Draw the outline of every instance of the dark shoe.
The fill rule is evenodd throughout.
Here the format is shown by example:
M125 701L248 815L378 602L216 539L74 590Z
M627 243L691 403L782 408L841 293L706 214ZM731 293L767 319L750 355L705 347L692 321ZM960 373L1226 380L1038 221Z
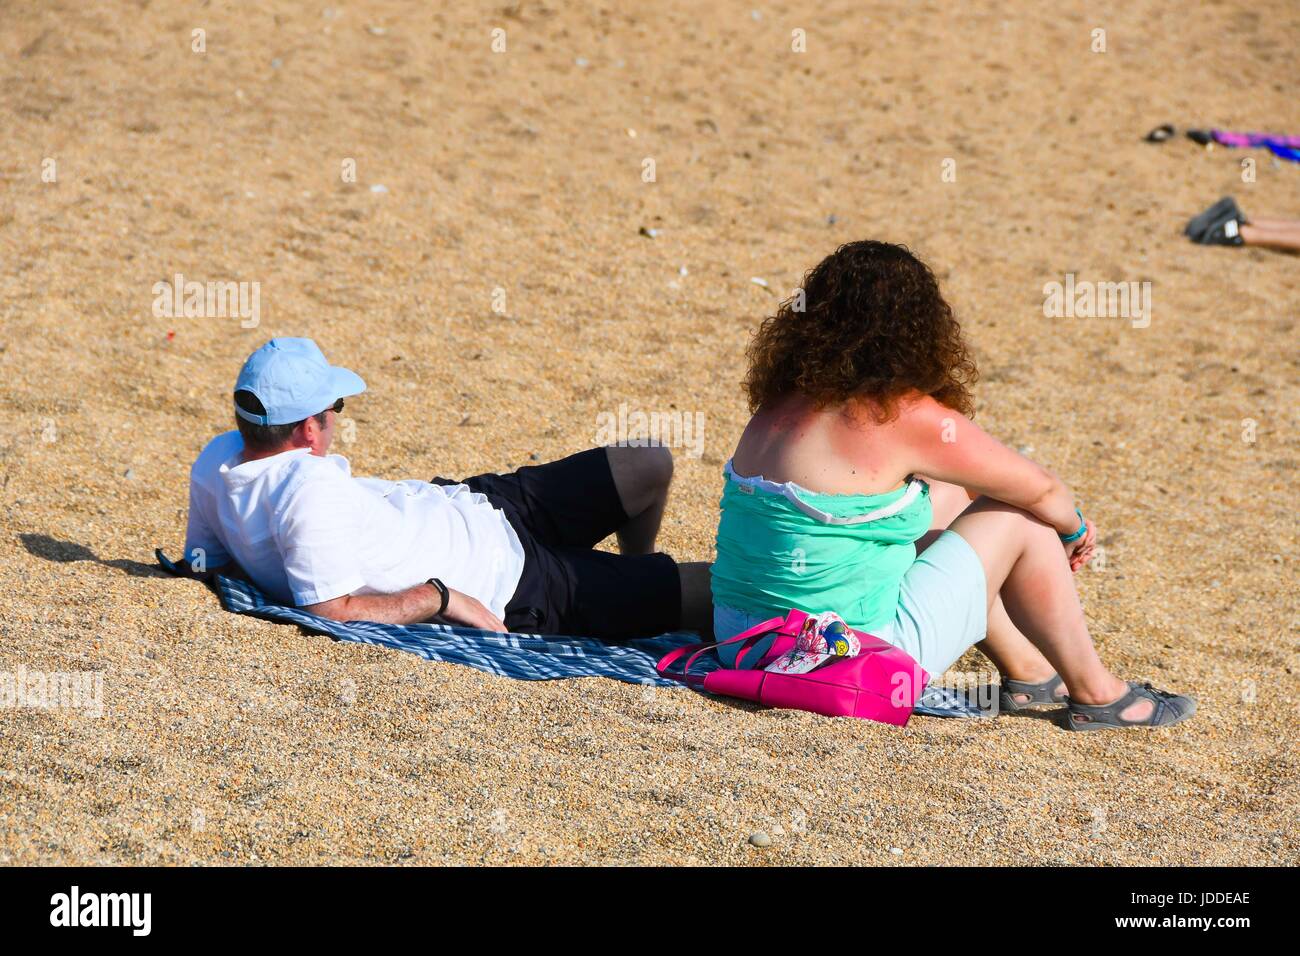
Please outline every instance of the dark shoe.
M1128 692L1112 703L1100 705L1088 705L1068 700L1064 725L1066 729L1074 731L1088 731L1112 727L1169 726L1191 717L1196 711L1196 703L1193 698L1156 689L1149 683L1139 683L1130 681ZM1142 699L1154 700L1153 710L1146 719L1134 721L1125 719L1121 715L1129 706Z
M1203 212L1189 220L1184 229L1185 234L1194 242L1201 244L1243 245L1240 235L1240 226L1247 221L1232 197L1224 197Z
M1230 196L1225 196L1196 216L1189 220L1184 229L1184 234L1195 239L1205 232L1211 223L1226 213L1237 209L1234 198Z
M1003 678L1000 685L1000 711L1005 712L1014 712L1046 705L1067 703L1062 678L1055 674L1044 682L1033 683Z

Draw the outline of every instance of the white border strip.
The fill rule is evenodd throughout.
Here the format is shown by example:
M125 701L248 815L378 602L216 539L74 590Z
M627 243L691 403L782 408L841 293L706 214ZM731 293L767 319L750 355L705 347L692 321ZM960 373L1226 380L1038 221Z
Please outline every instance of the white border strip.
M861 515L851 516L833 516L811 505L799 497L798 492L803 489L793 482L777 483L759 476L751 477L737 475L730 459L724 464L726 477L741 485L784 497L800 511L819 522L831 525L860 525L895 515L911 505L927 485L922 479L912 478L908 483L906 492L898 499L890 504Z

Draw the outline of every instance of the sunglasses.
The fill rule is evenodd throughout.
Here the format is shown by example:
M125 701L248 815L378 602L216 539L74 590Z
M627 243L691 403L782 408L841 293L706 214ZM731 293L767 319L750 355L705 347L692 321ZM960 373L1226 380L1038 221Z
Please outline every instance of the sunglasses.
M344 408L344 399L340 398L331 406L332 410L337 414L341 413Z

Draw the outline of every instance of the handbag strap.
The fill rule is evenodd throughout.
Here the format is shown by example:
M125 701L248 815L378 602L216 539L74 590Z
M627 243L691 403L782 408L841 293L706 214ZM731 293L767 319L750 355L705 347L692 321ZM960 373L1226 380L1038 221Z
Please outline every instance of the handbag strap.
M805 612L797 609L792 609L787 615L781 627L777 629L778 637L785 636L797 639L809 615ZM759 641L755 640L738 652L733 665L735 669L742 669L742 662L746 655L757 647Z
M786 616L771 618L723 641L694 644L675 649L663 657L655 667L662 676L668 676L665 672L676 661L686 654L691 655L683 667L681 680L690 686L691 682L690 668L702 654L718 647L735 643L752 641L769 633L774 630L781 634L797 635L804 622L809 615L803 611L792 609ZM737 666L753 645L739 651L736 661Z
M690 666L704 653L721 646L744 641L759 637L784 624L787 618L775 617L748 629L726 640L717 642L707 642L682 646L671 651L658 662L655 669L663 676L669 676L665 673L672 664L686 654L691 655L683 667L681 681L691 684Z

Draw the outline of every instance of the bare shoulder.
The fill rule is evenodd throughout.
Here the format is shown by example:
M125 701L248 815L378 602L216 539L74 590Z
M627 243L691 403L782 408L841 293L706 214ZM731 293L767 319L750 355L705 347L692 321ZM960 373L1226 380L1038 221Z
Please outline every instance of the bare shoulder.
M959 482L969 480L968 469L988 463L988 456L996 453L996 443L974 422L958 411L939 402L930 396L916 395L899 404L897 432L900 447L904 449L912 470L948 481L959 480L953 476L961 476Z
M933 397L917 393L900 399L897 405L897 427L908 434L929 438L938 435L945 429L950 431L974 424L959 412L936 401Z

